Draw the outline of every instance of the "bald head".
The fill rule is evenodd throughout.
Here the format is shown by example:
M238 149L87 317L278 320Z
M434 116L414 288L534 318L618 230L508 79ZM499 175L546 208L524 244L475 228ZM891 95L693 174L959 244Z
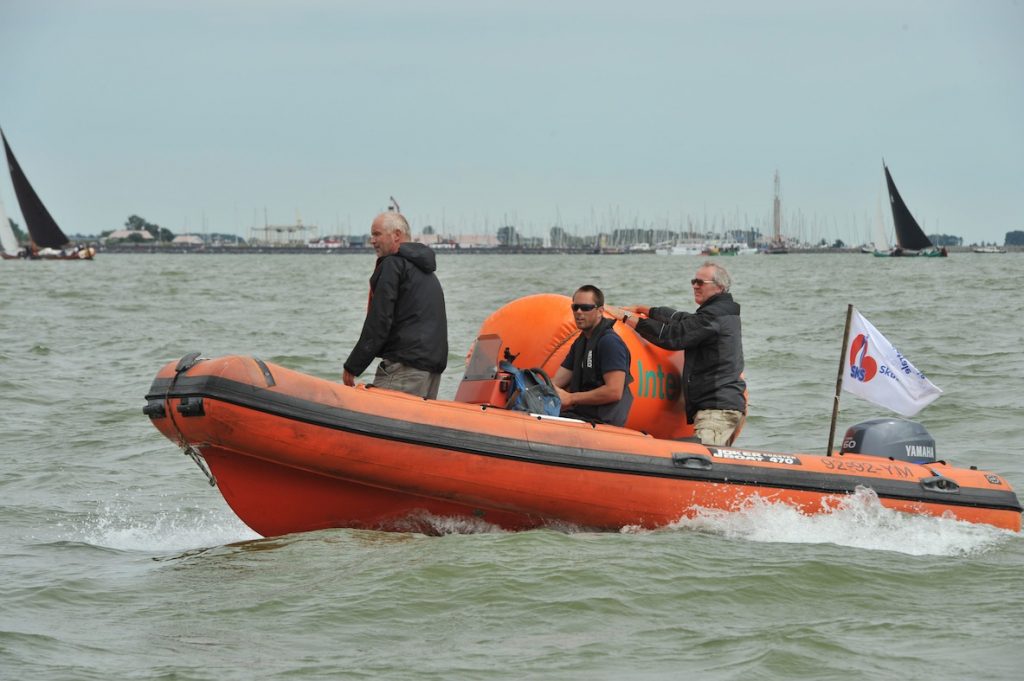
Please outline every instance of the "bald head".
M378 257L396 254L401 243L410 240L410 229L407 221L400 213L392 211L379 214L374 220L371 227L371 243Z

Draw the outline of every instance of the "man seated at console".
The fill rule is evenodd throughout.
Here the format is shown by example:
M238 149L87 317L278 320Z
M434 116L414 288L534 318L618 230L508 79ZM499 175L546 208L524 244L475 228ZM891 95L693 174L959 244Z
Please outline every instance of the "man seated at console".
M562 404L562 415L592 422L623 426L634 398L628 387L633 380L630 372L631 357L628 347L612 328L616 320L604 318L604 296L601 290L592 285L583 285L574 293L571 305L576 325L582 332L571 347L569 352L553 379Z

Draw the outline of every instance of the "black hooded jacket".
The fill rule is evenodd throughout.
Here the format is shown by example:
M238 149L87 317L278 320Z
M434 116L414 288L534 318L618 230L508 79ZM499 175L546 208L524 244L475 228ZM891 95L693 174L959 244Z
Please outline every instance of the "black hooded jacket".
M401 244L396 254L378 258L370 281L371 297L360 337L343 368L356 376L360 375L376 356L432 373L442 373L446 367L448 358L447 325L443 290L435 274L436 260L434 251L420 243L406 242Z
M661 348L672 350L686 350L682 379L688 422L692 423L697 411L706 409L746 411L745 383L741 376L744 366L741 332L740 307L727 291L711 297L693 313L662 307L650 308L648 319L640 320L635 328L641 336Z

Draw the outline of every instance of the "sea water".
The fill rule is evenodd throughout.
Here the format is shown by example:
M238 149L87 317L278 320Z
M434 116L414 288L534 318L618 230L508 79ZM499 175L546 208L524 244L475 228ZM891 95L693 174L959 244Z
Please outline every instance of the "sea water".
M195 465L153 428L141 410L149 383L162 364L195 350L207 355L246 354L335 381L360 331L373 257L352 255L101 255L91 262L2 262L0 281L0 678L7 679L873 679L1017 679L1024 664L1024 543L1020 534L949 520L888 512L868 491L849 497L831 514L808 517L780 504L754 503L735 513L707 512L656 531L582 532L571 527L516 533L435 517L436 536L341 529L262 539L238 520ZM733 296L742 306L750 416L738 446L777 451L823 453L827 443L847 303L852 303L945 393L917 417L936 439L939 458L998 472L1024 493L1024 373L1021 256L957 254L947 259L876 259L864 254L720 257L734 276ZM440 254L438 268L447 299L451 353L440 396L453 397L466 353L482 320L494 309L523 294L571 291L586 282L603 288L610 303L693 307L690 280L703 259L683 256L517 256ZM837 439L850 424L889 413L846 393L841 402Z

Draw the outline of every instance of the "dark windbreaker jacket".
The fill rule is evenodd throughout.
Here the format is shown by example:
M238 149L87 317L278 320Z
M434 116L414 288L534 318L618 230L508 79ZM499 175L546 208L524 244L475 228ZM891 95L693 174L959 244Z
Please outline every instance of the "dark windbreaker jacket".
M441 285L435 274L436 260L434 252L423 244L408 242L401 244L397 253L379 258L370 280L371 298L359 340L343 367L354 375L359 376L377 356L433 373L442 373L446 367L448 355L447 328L444 296Z
M741 334L740 307L728 292L723 292L709 299L693 313L662 307L650 308L648 319L640 320L636 328L642 337L664 349L686 350L682 380L688 422L692 423L697 411L705 409L734 410L746 412L745 383L741 377L744 366Z

